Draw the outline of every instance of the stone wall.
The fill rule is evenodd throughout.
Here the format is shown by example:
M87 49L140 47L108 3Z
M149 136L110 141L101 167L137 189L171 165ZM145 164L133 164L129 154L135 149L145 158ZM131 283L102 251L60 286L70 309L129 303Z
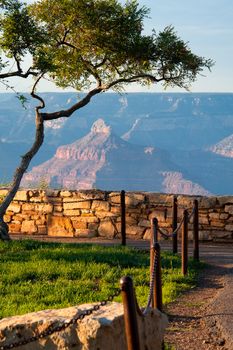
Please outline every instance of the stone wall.
M23 350L38 350L42 349L51 350L62 350L66 349L83 350L127 350L126 342L123 309L122 304L116 303L112 303L103 307L92 315L86 316L83 320L71 325L62 331L54 333L50 336L17 348ZM52 325L58 326L63 324L87 309L93 308L93 304L80 305L80 306L57 310L51 310L41 311L20 316L11 317L0 320L0 347L21 341L27 339L47 330ZM157 310L151 309L145 317L138 317L140 348L149 350L156 349L162 349L162 343L165 328L168 322L166 316Z
M9 224L10 234L18 234L60 236L90 238L98 236L108 238L120 237L121 226L120 193L95 190L82 191L48 190L44 191L38 190L19 190L5 216L5 221ZM173 195L160 194L156 193L130 192L126 192L126 229L128 238L133 238L137 239L141 238L148 239L150 234L150 221L153 216L158 218L160 227L166 229L171 233ZM193 201L196 197L199 202L199 216L200 240L233 240L233 196L209 197L203 197L183 196L178 196L179 213L179 220L181 220L182 212L184 208L191 210L193 205ZM8 192L2 188L0 191L0 199ZM192 226L189 225L190 238L192 234Z

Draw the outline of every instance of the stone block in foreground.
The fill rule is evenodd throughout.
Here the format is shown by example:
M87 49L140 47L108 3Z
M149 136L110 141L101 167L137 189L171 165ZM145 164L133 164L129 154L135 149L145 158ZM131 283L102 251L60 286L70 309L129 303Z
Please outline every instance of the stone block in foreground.
M75 324L70 326L63 331L57 332L48 337L23 346L17 347L20 350L53 350L57 349L62 350L70 349L79 350L127 350L125 334L123 310L122 304L113 302L103 307L91 315L87 316L81 321L79 321ZM86 304L79 306L56 310L48 310L31 313L25 315L6 318L0 320L0 347L9 344L26 339L44 331L52 324L55 326L60 325L74 317L83 310L91 308L94 304ZM162 349L162 344L164 331L167 324L167 319L165 315L156 310L152 310L143 318L139 317L138 320L141 345L141 350Z

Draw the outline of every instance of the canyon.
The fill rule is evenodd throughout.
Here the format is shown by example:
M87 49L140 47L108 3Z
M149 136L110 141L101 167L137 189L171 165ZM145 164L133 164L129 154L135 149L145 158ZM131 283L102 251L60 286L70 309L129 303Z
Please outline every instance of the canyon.
M177 171L181 168L172 162L167 152L154 147L146 147L130 144L114 134L110 126L107 126L103 120L99 119L93 124L90 132L82 138L71 144L60 146L53 157L49 160L35 167L25 175L22 182L22 186L34 188L40 186L41 180L51 188L76 189L90 189L94 187L106 190L120 190L124 188L132 191L139 190L143 187L145 191L161 191L165 193L186 193L200 195L209 195L208 191L191 181L184 178L182 173Z
M232 148L233 122L233 94L195 93L138 93L122 94L106 93L96 97L84 108L78 111L70 118L65 118L45 123L45 142L30 166L27 176L33 173L36 178L34 168L39 166L36 181L38 185L48 174L48 170L44 174L40 171L47 161L50 174L56 167L58 174L53 176L51 186L70 188L91 188L139 190L208 195L208 194L225 195L232 194L233 190L232 180L233 170ZM1 124L0 135L0 157L1 161L0 176L1 182L9 182L22 154L30 147L34 136L34 112L35 102L28 96L26 110L21 106L15 94L0 94L0 120ZM46 103L46 110L51 111L67 108L84 95L66 92L68 93L41 93ZM92 127L100 118L110 133L104 142L103 137L95 138ZM63 165L67 161L67 168ZM58 173L59 163L61 167Z

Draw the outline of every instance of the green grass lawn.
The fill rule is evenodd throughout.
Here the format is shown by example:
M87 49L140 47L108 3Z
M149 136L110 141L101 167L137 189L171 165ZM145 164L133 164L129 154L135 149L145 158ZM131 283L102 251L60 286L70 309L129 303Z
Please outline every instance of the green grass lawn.
M127 247L116 246L112 247L104 247L88 244L72 244L48 243L27 240L23 241L0 242L0 318L51 308L62 308L94 301L100 301L108 297L119 285L119 279L125 275L129 275L133 278L138 301L141 307L146 305L149 288L149 253L143 252ZM190 262L188 276L182 277L180 270L180 258L169 253L162 253L163 302L167 303L172 301L183 291L195 285L198 267L194 262ZM113 300L122 301L120 296Z

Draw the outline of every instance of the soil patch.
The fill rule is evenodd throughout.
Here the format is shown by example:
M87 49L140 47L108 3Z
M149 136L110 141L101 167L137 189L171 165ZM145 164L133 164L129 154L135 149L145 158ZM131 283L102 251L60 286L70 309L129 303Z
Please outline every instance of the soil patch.
M213 315L214 313L212 303L224 286L224 278L225 270L224 268L208 265L200 274L198 281L198 286L192 290L185 293L175 302L168 305L165 310L169 318L169 325L166 332L165 338L165 342L170 344L177 350L219 350L231 350L216 324L216 321Z

